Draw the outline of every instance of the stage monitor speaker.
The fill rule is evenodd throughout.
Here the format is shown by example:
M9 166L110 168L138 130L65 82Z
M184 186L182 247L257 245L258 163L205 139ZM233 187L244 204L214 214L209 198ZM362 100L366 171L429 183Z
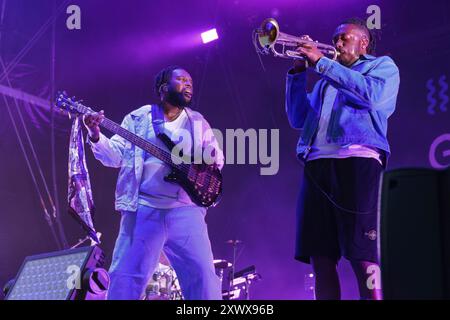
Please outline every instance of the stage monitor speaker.
M6 300L102 300L106 298L107 290L109 286L109 275L102 267L104 263L104 255L101 249L97 246L90 246L26 257L15 279L13 279L7 289Z
M425 169L401 169L384 172L381 187L379 226L380 234L379 241L382 282L384 299L450 299L450 168L443 170L437 170Z

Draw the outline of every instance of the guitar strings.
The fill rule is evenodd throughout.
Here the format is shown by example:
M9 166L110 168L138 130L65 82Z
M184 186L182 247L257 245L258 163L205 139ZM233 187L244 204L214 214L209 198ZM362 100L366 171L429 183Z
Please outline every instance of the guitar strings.
M179 170L188 176L192 165L182 162L185 160L178 158L182 163L177 165L173 163L173 155L167 151L154 144L147 140L127 130L108 118L104 118L104 120L99 124L107 129L113 131L118 131L117 134L126 139L136 144L140 143L146 145L155 150L157 150L153 152L158 154L160 158L159 159L165 162L171 162L174 164L172 166ZM59 100L61 100L71 105L74 103L81 113L85 114L93 110L89 108L78 102L74 102L70 99L61 96ZM208 172L202 174L206 175L209 181L208 186L217 189L221 183L219 179L212 179L216 177ZM195 181L201 176L197 173Z

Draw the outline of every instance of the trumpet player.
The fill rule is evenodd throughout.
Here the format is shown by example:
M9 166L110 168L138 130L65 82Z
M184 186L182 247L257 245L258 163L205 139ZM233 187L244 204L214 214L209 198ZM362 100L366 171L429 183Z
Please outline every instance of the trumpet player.
M338 53L336 61L326 57L308 36L301 37L302 41L295 51L304 59L297 59L287 75L286 88L286 111L291 127L302 130L297 147L297 155L305 164L297 211L296 259L302 262L311 263L316 277L316 299L340 299L340 286L336 266L341 257L348 259L356 276L361 299L382 299L377 249L378 232L377 225L377 199L381 173L386 166L390 151L387 135L388 119L395 110L399 84L399 71L393 60L386 56L376 57L372 55L375 45L375 39L364 20L351 19L339 24L333 35L333 44ZM310 94L306 91L307 69L315 71L320 77Z

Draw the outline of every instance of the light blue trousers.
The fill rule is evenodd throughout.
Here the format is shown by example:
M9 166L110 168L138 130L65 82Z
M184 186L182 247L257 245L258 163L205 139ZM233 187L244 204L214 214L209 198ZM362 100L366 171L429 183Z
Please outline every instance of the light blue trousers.
M221 285L214 268L212 251L205 220L206 209L192 206L169 209L157 209L145 206L139 205L137 212L122 212L120 231L115 245L110 272L111 281L108 296L109 300L131 300L140 299L158 263L161 251L163 250L175 271L179 281L184 298L190 300L221 300Z

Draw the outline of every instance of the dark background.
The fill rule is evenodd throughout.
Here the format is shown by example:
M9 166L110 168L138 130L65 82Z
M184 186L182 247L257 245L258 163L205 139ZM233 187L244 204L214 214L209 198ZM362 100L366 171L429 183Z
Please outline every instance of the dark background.
M213 0L209 1L130 1L82 0L68 3L56 20L53 41L51 24L37 39L9 74L10 84L4 78L0 83L49 100L52 89L52 70L55 71L55 90L62 90L83 99L85 104L104 110L110 119L120 122L125 114L156 99L153 93L153 77L163 67L173 64L184 66L194 77L195 102L193 107L202 113L215 129L280 129L280 170L275 176L259 176L260 165L227 165L223 172L225 178L224 195L220 204L208 212L207 220L215 258L232 260L232 248L224 242L230 238L244 241L238 248L236 270L255 264L263 279L252 286L251 297L255 299L309 299L313 296L304 289L304 277L312 268L293 260L295 232L295 205L302 174L301 166L294 155L298 132L290 128L284 112L285 74L292 61L262 56L262 65L252 45L251 33L266 17L275 17L280 23L281 31L295 35L307 34L323 43L331 43L331 36L338 23L350 17L368 18L367 7L373 4L380 6L382 25L376 55L390 55L399 66L401 79L397 108L389 123L389 137L392 149L389 168L444 166L450 164L450 140L444 140L430 157L430 146L435 139L450 132L450 113L447 100L450 69L448 60L450 52L450 6L448 1L324 1ZM22 152L5 101L2 97L0 106L0 286L13 277L27 255L59 250L46 221L36 188ZM60 218L69 243L73 245L85 234L67 212L67 154L70 119L55 115L55 149L51 148L51 114L47 108L6 98L22 139L26 140L20 116L28 130L38 161L53 198L56 188ZM59 5L64 1L0 0L0 55L5 65L10 64L51 16L54 4ZM114 193L117 170L103 167L88 151L87 158L97 211L96 228L103 233L101 246L107 254L109 264L119 224L119 215L114 210ZM339 266L344 299L358 299L356 284L348 263L343 260ZM65 9L71 3L81 7L81 30L67 30ZM204 45L199 40L199 33L217 27L220 40ZM41 190L45 190L29 146L26 142L25 149ZM317 77L311 73L311 86ZM52 61L52 43L56 53Z

